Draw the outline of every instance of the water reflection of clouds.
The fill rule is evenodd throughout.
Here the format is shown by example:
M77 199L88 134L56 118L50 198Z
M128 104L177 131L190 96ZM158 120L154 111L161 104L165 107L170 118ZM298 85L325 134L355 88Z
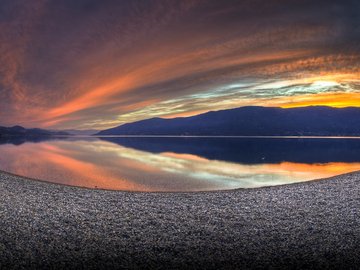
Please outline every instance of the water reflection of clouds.
M39 143L26 143L19 146L9 145L1 145L0 165L2 170L29 177L59 183L80 186L122 190L145 191L189 191L246 188L250 188L285 184L323 178L360 169L360 162L348 163L338 162L307 164L291 162L281 162L277 164L254 164L248 165L218 160L210 160L203 157L191 154L181 154L173 152L154 153L126 147L103 141L80 141L51 141Z

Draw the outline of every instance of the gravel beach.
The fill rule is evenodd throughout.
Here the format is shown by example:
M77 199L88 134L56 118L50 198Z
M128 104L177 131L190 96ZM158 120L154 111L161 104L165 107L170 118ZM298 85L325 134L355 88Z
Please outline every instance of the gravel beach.
M256 189L212 192L184 193L142 193L84 189L36 181L0 172L0 269L37 269L41 268L62 269L140 269L272 269L284 268L301 269L317 268L322 269L337 268L360 269L360 173L356 172L323 180L291 185Z

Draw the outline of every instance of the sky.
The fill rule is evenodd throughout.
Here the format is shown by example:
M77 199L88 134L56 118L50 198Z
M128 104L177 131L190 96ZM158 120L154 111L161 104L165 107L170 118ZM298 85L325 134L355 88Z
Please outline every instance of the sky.
M2 0L0 4L0 125L7 126L17 125L55 129L105 129L125 123L155 117L169 118L193 115L209 111L246 106L273 106L285 108L314 105L324 105L337 107L360 106L360 2L347 0L338 1L272 0L178 0L101 0Z

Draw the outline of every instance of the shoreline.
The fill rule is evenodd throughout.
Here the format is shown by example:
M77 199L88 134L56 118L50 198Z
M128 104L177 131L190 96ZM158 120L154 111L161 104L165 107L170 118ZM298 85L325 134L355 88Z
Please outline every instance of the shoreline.
M242 191L258 190L278 188L296 185L301 185L315 182L319 182L331 180L349 175L355 174L359 174L360 179L360 170L350 172L329 177L303 181L304 182L297 182L281 184L247 188L237 188L229 189L211 190L189 191L147 191L125 190L110 189L95 187L94 188L83 186L78 186L61 183L52 182L52 181L35 178L28 177L9 172L4 171L0 169L0 182L5 174L6 175L14 177L18 180L27 181L43 184L67 187L71 189L77 189L93 191L116 192L122 193L147 194L185 194L183 195L190 194L213 193L241 192Z
M0 172L0 268L82 268L86 267L91 269L140 268L164 269L169 268L216 268L225 269L241 267L242 269L261 268L343 268L354 269L360 265L360 259L357 255L360 251L360 171L329 178L294 184L251 189L193 192L157 192L151 193L127 191L99 190L55 184Z
M62 135L52 136L55 138L226 138L253 139L360 139L360 136L325 136L321 135L317 136L315 135L311 136L303 135L296 136L296 135L283 136L279 135L265 136L229 135L95 135L97 134L89 135L74 135L71 134L67 135Z

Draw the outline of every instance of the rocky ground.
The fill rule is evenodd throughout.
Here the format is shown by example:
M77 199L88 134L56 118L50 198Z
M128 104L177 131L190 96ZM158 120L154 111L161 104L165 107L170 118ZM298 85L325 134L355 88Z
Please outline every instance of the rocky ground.
M84 189L35 181L0 172L0 269L24 268L79 269L116 269L120 268L135 269L213 269L296 268L317 268L324 269L335 268L360 269L360 173L353 173L324 180L267 188L228 191L189 193L139 193Z

